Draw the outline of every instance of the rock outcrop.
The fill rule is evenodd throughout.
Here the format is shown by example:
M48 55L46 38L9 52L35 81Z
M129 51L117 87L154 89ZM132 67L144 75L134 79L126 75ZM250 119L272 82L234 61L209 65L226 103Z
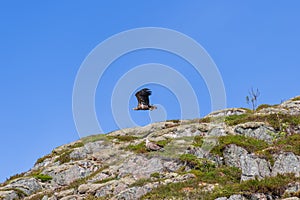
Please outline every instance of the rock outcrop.
M151 124L147 126L120 130L107 134L90 136L66 145L55 148L51 153L39 159L29 171L12 177L0 185L0 199L32 199L54 200L61 199L65 200L78 199L208 199L229 200L252 199L300 199L300 98L297 97L275 106L267 106L253 113L246 109L228 109L214 112L202 119L186 120L173 120ZM146 138L164 147L162 151L152 151L146 148L145 143Z

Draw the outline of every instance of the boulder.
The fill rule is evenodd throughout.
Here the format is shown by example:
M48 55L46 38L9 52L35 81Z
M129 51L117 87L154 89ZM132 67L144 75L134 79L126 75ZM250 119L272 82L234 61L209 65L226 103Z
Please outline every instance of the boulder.
M261 179L267 176L270 176L271 172L270 167L270 163L264 159L262 159L252 154L247 154L242 156L241 157L241 165L242 173L241 180L244 181L257 178L260 179Z
M272 169L272 175L275 176L278 174L292 173L296 173L294 174L299 177L300 175L300 156L296 156L294 153L290 152L284 152L276 156L275 157L275 162Z

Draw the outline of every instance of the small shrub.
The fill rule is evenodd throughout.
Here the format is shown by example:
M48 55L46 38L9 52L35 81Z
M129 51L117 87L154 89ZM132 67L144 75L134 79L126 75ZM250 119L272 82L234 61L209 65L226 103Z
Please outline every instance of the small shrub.
M272 107L272 105L266 104L262 104L258 106L256 110L257 111L267 108Z
M124 142L128 142L138 139L138 137L129 135L121 135L119 136L107 136L107 138L112 139L118 139L120 141Z
M60 155L59 156L59 157L55 159L55 162L58 162L58 160L60 164L63 164L71 161L70 155L72 151L73 150L67 150Z
M284 151L288 151L300 156L300 134L293 134L295 135L288 136L284 138L280 139L279 140L275 142L275 145Z
M52 180L52 177L48 175L44 174L40 174L33 176L38 179L42 182L46 182Z
M50 158L52 158L53 155L51 154L49 154L45 156L38 159L37 160L35 163L35 165L43 162L47 159Z
M201 147L204 141L203 142L203 137L201 136L196 136L194 137L193 146L197 147Z
M292 101L300 101L300 96L293 98Z
M145 142L142 142L136 145L130 145L125 148L125 150L129 150L132 151L136 153L147 153L148 151L145 145Z
M150 176L150 177L155 178L160 178L161 176L159 172L154 172L156 173L152 173Z
M199 118L199 123L210 123L211 122L211 118L209 117L205 117L200 119Z

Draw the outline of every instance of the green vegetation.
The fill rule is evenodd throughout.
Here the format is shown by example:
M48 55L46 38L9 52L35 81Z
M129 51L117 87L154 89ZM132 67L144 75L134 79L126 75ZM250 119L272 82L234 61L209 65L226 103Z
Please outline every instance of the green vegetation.
M108 139L118 139L119 141L126 142L134 141L134 140L138 139L138 137L129 135L121 135L119 136L107 136Z
M225 123L230 126L238 125L239 124L249 122L263 122L267 123L271 126L277 131L284 131L282 125L284 124L290 126L295 126L300 125L300 115L294 115L278 114L260 115L256 115L248 113L247 114L237 115L227 116L225 119Z
M300 96L293 98L292 101L300 101Z
M153 181L149 178L143 178L139 179L128 187L140 187L146 185L147 183L151 183Z
M161 176L162 175L158 172L154 172L156 173L153 173L149 176L152 178L160 178Z
M240 182L239 177L240 177L240 173L237 169L225 167L224 169L220 168L220 171L214 171L209 174L201 174L205 177L198 176L198 177L184 182L172 183L166 185L162 185L154 189L149 193L142 197L142 199L167 199L171 198L180 199L204 199L211 200L215 199L219 197L228 197L232 195L237 194L247 195L255 193L263 193L268 194L274 196L282 196L284 192L287 188L288 183L295 181L299 181L300 178L295 178L294 174L279 175L275 177L268 177L264 179L260 180L252 180ZM200 190L208 184L214 184L214 188L212 192L207 192Z
M134 152L137 153L146 153L147 151L147 149L145 145L145 142L142 142L136 145L130 145L125 148L125 150L129 150Z
M204 139L202 136L196 136L194 137L193 146L197 147L201 147L203 145Z
M220 186L224 185L239 184L240 180L241 173L239 169L231 167L222 166L217 168L212 168L209 170L199 170L195 169L191 171L196 177L187 181L183 182L171 183L166 185L162 185L158 187L153 189L150 193L146 194L142 199L167 199L171 198L180 199L205 199L207 194L201 191L202 188L201 183L210 184L214 184L218 183ZM187 155L183 157L189 159L193 157ZM186 192L187 189L190 192Z
M70 150L69 149L65 150L60 156L59 154L59 157L55 159L55 162L60 162L58 163L63 164L71 161L70 155L73 150Z
M38 179L42 182L46 182L52 180L52 177L48 175L44 174L40 174L33 176Z
M47 159L50 158L52 158L53 155L51 154L49 154L45 156L38 159L37 160L35 163L35 165L43 162Z
M11 176L7 179L6 180L3 184L0 185L2 186L7 185L9 183L13 180L15 180L19 178L24 176L26 174L24 173L19 173L21 174L16 174L12 176Z
M211 118L210 117L207 117L199 119L199 123L210 123L211 122Z
M266 141L256 139L251 137L246 137L242 135L229 135L225 136L222 136L218 138L219 140L219 144L212 149L211 153L218 155L222 155L222 153L225 147L230 144L236 144L236 145L244 148L249 152L254 152L262 150L268 147L268 143L264 142Z
M104 141L108 142L107 134L99 134L95 135L91 135L83 138L81 140L84 144L86 143L100 141Z
M286 174L284 175L278 175L275 177L268 177L264 179L260 180L251 180L242 182L238 184L226 185L217 189L210 195L211 199L212 199L223 196L229 197L230 195L237 194L241 194L262 193L266 193L273 196L281 196L287 188L288 187L288 183L295 181L299 181L300 179L295 177L294 174Z
M257 111L261 110L266 108L273 107L272 105L266 104L262 104L258 106L256 110Z
M275 146L280 149L284 151L293 152L295 154L300 156L300 134L295 134L279 139L281 140L276 141L274 145Z
M211 171L216 168L215 164L210 161L206 159L202 159L198 158L194 155L190 154L182 154L179 159L180 161L184 163L184 166L187 166L192 169L197 171L193 171L194 173L201 172L207 172ZM196 173L195 175L197 175Z

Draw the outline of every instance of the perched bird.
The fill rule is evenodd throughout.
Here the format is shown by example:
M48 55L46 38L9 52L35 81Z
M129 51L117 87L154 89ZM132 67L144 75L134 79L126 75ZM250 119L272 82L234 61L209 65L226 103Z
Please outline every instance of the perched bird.
M157 107L149 104L149 96L153 93L147 88L143 88L142 90L138 91L135 95L138 101L138 105L135 109L134 107L133 110L151 110L151 111L155 109L157 109Z
M159 145L149 141L147 137L146 139L146 147L149 151L150 150L154 151L163 150L163 147Z

